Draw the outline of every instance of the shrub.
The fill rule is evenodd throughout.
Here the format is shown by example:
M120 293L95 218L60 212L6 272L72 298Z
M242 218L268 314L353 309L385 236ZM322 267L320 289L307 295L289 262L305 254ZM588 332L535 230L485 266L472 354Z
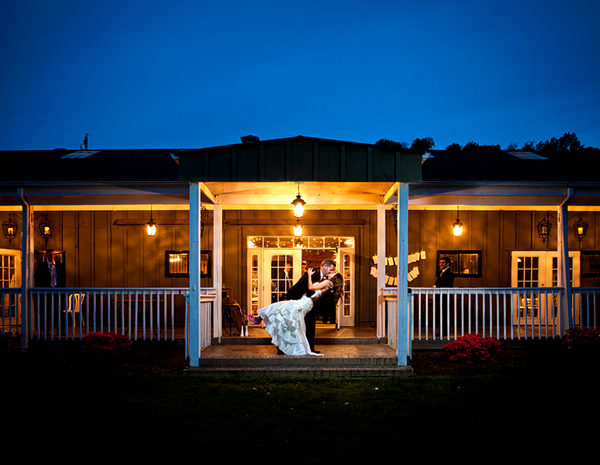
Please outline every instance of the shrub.
M5 355L3 356L12 355L21 352L21 340L23 336L19 334L10 332L0 333L0 356Z
M579 352L591 354L596 354L600 353L600 330L591 328L584 327L582 328L573 328L566 331L565 336L561 343L561 345Z
M501 345L499 341L491 337L485 338L478 334L474 335L470 334L458 338L454 341L448 343L444 345L444 351L448 356L450 361L455 362L462 362L466 364L470 364L474 362L481 362L489 360L493 360L493 354L501 350Z
M82 339L83 347L83 352L88 355L99 357L106 356L122 356L128 352L132 344L124 335L113 333L92 332Z

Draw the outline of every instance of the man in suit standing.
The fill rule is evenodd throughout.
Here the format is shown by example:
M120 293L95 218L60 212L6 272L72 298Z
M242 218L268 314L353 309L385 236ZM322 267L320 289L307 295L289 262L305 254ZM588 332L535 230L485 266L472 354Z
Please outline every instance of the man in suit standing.
M65 268L64 264L55 260L55 251L49 248L46 252L46 260L38 264L35 274L36 287L49 287L53 288L66 286ZM44 320L44 327L48 324L53 328L58 324L59 310L62 306L62 312L66 311L63 300L63 305L58 305L61 301L59 293L52 296L46 295L45 307L46 311L46 315L51 315L51 321Z
M46 252L46 260L38 265L35 275L37 287L65 287L66 283L65 270L63 263L55 261L55 251L49 248Z
M454 275L450 268L451 261L449 257L443 257L440 259L439 266L440 272L433 287L436 288L453 288ZM444 330L447 326L447 322L449 321L449 310L447 300L447 296L442 296L436 295L436 307L439 311L440 333L440 337L442 337ZM449 337L449 334L445 335Z
M334 295L330 292L327 292L320 298L314 301L312 310L307 313L305 317L306 335L312 352L320 353L315 350L314 344L316 324L315 315L328 301L327 296L331 301ZM308 289L308 271L306 271L299 280L285 295L284 300L298 300L305 294L309 297L315 293ZM327 275L331 274L335 269L335 263L331 260L326 259L322 262L318 272L314 273L311 278L313 283L327 279Z

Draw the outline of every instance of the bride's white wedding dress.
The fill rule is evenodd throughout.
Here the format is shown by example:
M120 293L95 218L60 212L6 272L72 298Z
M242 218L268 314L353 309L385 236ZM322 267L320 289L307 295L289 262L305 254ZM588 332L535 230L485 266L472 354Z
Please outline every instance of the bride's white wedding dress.
M258 315L262 318L265 323L265 328L272 338L272 343L287 355L322 355L311 351L309 343L306 336L306 330L304 316L313 308L313 300L320 297L322 291L318 290L312 297L303 296L300 300L283 301L274 303L258 310Z

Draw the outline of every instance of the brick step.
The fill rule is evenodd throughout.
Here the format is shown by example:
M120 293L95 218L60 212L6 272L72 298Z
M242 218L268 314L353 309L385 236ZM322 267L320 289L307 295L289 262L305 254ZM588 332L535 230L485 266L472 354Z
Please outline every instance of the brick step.
M376 344L385 343L385 339L381 340L375 337L315 337L315 345L353 345ZM221 337L221 345L267 345L271 343L271 337ZM219 343L217 338L213 338L212 343L217 346Z
M223 377L228 376L253 377L287 377L310 378L332 378L355 377L408 377L414 374L412 367L406 366L364 367L333 367L311 366L263 366L259 367L210 367L186 368L185 374L191 376L198 376L202 377L215 376Z

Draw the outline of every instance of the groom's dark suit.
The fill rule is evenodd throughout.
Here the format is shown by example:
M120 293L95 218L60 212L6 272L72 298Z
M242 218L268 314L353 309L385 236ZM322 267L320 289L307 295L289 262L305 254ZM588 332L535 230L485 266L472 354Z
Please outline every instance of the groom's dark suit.
M306 271L286 294L283 300L300 300L305 293L310 298L315 292L308 289L308 274ZM314 301L313 308L305 316L306 336L312 351L315 351L314 343L316 322L315 318L316 312L324 297L322 297ZM313 276L313 282L316 282L321 279L321 272L319 269Z

